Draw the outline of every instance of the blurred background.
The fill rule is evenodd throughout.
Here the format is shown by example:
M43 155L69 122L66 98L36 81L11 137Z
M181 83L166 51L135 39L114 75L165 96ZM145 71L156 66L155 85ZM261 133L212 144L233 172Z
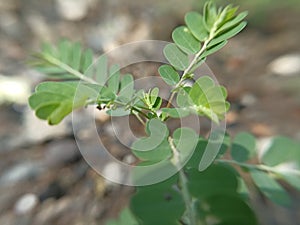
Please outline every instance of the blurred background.
M105 180L91 169L82 158L73 137L69 118L58 126L51 127L35 118L32 112L27 105L27 99L36 84L42 80L43 76L26 65L31 53L38 51L40 45L44 42L56 43L59 39L66 38L80 42L86 47L92 48L97 55L128 42L150 39L171 41L171 30L183 23L184 14L191 10L200 10L204 4L203 0L170 1L148 0L42 0L0 0L0 189L0 225L65 225L69 224L80 225L105 224L106 219L115 217L121 208L127 204L132 188L113 184ZM233 39L220 51L209 58L207 62L222 85L227 86L232 107L227 117L227 125L231 135L244 130L252 132L262 145L271 137L279 134L289 136L295 139L300 139L300 12L300 0L262 0L240 1L230 1L240 5L240 10L249 10L248 25L243 32ZM282 208L258 197L254 198L254 205L263 225L293 225L300 224L300 195L288 186L289 191L294 197L294 203L291 209ZM100 115L97 119L103 130L109 134L111 130L106 115ZM110 148L116 155L121 154L116 143L109 141ZM107 169L111 173L122 173L115 167ZM147 73L143 68L132 73ZM122 159L130 161L126 155L120 155ZM225 1L216 1L223 5Z

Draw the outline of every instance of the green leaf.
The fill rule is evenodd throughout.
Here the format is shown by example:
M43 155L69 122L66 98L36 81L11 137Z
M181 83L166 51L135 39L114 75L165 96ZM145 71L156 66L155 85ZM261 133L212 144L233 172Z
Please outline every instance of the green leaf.
M245 28L247 24L246 22L241 22L240 24L232 28L230 28L227 30L222 31L222 32L215 36L215 38L209 43L208 47L211 47L224 41L229 39L237 34Z
M256 149L256 141L254 136L248 133L242 132L244 133L240 133L234 138L231 150L231 155L233 159L239 162L244 162L248 160L253 156L254 156Z
M60 58L61 61L65 62L69 61L69 59L71 54L70 49L71 45L69 41L65 40L63 40L58 44L59 52L61 53L59 58Z
M242 22L242 21L248 14L248 12L243 12L239 14L230 20L225 23L218 29L216 34L218 35L219 34L233 27L234 27L241 22Z
M166 58L175 69L180 70L185 70L189 65L189 60L188 55L181 51L176 45L177 44L169 44L167 45L166 45L163 51Z
M199 13L195 12L190 12L186 14L185 18L185 22L193 35L200 41L202 42L203 41L208 37L208 33L203 23L203 19L201 15Z
M170 158L172 154L172 151L169 145L169 143L167 139L164 139L161 143L157 144L155 143L151 143L152 146L143 146L143 148L145 149L141 150L141 145L146 143L147 144L149 143L144 140L145 139L139 139L133 143L131 148L134 155L140 159L140 160L147 161L157 162L160 161ZM152 148L149 150L143 150L148 148L150 148L148 147ZM153 144L155 145L153 148Z
M32 109L36 111L36 115L41 119L48 120L48 123L52 125L57 124L66 116L71 113L74 109L82 107L86 105L89 100L96 100L98 96L98 92L91 88L85 85L81 85L77 82L45 82L38 85L35 93L30 96L29 100L29 104ZM101 88L99 85L99 91Z
M226 148L226 134L224 130L220 129L221 130L216 130L212 132L211 133L208 139L207 147L206 145L204 150L203 148L203 153L198 167L199 171L203 171L207 169L214 161L216 157L220 154L221 151L224 151L224 148Z
M107 55L101 55L97 60L91 69L93 76L94 74L93 68L95 71L96 75L95 79L100 85L104 85L107 82L108 78L108 60L106 56Z
M141 220L143 225L155 225L153 224L162 225L179 225L178 221L182 216L185 210L184 202L180 193L176 189L172 188L174 181L170 182L170 178L169 180L163 182L148 186L143 187L139 187L137 193L133 196L131 200L130 207L135 216Z
M72 43L68 41L63 40L56 46L44 44L40 53L34 54L34 58L32 61L33 67L34 67L48 76L52 77L56 79L64 80L69 79L89 79L87 74L83 74L91 65L93 60L91 54L91 50L82 50L80 43Z
M189 92L189 96L193 104L192 108L200 115L205 115L213 121L217 123L219 122L219 119L223 119L225 113L229 107L229 103L226 102L226 98L227 94L225 89L221 86L216 86L214 82L211 78L207 76L203 76L196 81Z
M93 63L93 52L89 49L87 50L83 53L82 60L82 72L85 73L88 71L89 67L91 67Z
M109 71L109 76L107 84L108 88L114 93L117 94L119 90L120 71L120 69L118 65L115 65L111 66L111 67Z
M194 37L188 28L184 26L179 26L181 27L178 27L173 31L172 36L173 40L180 49L184 52L188 54L193 54L197 53L200 49L201 46L199 41Z
M149 137L143 137L135 141L132 145L132 150L135 155L142 160L159 161L171 156L171 151L167 138L169 134L169 132L167 126L159 120L157 119L151 119L147 124L147 130Z
M194 197L202 199L210 196L219 195L229 194L236 195L238 186L238 181L234 172L225 165L213 165L201 172L196 169L191 169L187 171L188 176L189 180L188 184L190 192Z
M127 102L131 101L135 92L134 85L134 80L132 75L131 74L127 74L123 76L120 82L120 90L118 96L118 100L122 101L123 102Z
M174 86L178 83L180 79L179 74L175 71L173 67L169 65L163 65L159 67L159 73L164 81L169 85Z
M74 69L78 71L80 69L81 65L80 66L81 61L82 53L81 45L79 43L75 43L72 49L72 56L70 66Z
M182 118L187 116L191 113L190 112L187 108L161 108L162 112L165 112L169 117L174 118Z
M120 108L113 109L109 109L107 112L108 115L116 117L120 117L124 116L129 115L131 114L130 110L127 110L122 107L118 107Z
M203 11L203 19L204 25L209 32L213 27L217 19L217 12L216 5L211 1L207 1L204 6Z
M265 164L269 166L274 166L278 165L282 163L292 162L296 163L300 166L300 144L289 138L280 136L272 139L272 141L269 147L265 150L261 160Z
M300 191L300 172L298 169L297 172L299 173L292 172L294 171L290 171L286 170L288 171L280 171L278 172L282 177L285 181L295 188Z
M181 165L182 164L186 163L188 159L192 156L197 144L198 140L198 136L195 132L195 131L189 128L182 127L184 128L179 128L174 131L173 136L175 146L179 153L180 161Z
M205 204L209 207L208 212L206 212L208 218L212 217L219 221L217 225L257 225L258 223L255 214L249 206L237 195L231 195L222 194L216 195L210 197L205 200ZM200 213L204 211L206 209L201 209Z
M264 195L271 200L276 203L284 206L288 206L291 204L291 200L288 194L283 187L279 185L277 181L275 180L270 176L264 172L257 170L250 170L250 173L253 180L255 184Z
M197 105L204 101L201 97L205 95L205 94L209 89L214 87L215 85L214 81L209 77L207 76L203 76L196 81L189 92L189 95L194 104L198 104ZM207 100L205 101L206 103L207 101Z
M176 101L178 106L183 108L186 107L190 106L191 105L191 101L189 95L189 93L191 89L191 87L184 87L182 88L181 88L177 94L177 98Z

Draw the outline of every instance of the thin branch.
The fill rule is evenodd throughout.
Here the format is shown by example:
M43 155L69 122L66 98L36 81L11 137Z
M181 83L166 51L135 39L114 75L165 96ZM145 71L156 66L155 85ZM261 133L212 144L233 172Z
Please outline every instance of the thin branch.
M199 61L199 57L203 54L207 47L207 46L211 40L212 40L214 31L212 31L209 37L203 44L203 45L197 54L196 54L191 62L188 67L184 70L183 75L182 75L180 80L176 86L175 88L177 88L181 86L183 81L186 79L186 75L190 73L193 68ZM168 101L168 103L166 107L168 108L170 107L175 96L176 92L174 90L171 95Z
M97 84L97 82L95 80L91 79L78 71L74 69L68 65L55 58L50 55L46 54L42 54L43 59L56 66L67 71L68 72L81 80L88 82L88 83Z
M173 153L173 162L176 167L177 165L177 167L179 171L179 180L181 189L182 196L185 203L186 208L188 217L190 222L189 225L200 225L200 223L201 222L197 221L197 214L194 207L193 206L193 201L192 197L189 192L188 187L188 181L183 169L181 168L180 163L180 156L179 152L176 148L174 144L173 140L170 136L168 139L168 140Z

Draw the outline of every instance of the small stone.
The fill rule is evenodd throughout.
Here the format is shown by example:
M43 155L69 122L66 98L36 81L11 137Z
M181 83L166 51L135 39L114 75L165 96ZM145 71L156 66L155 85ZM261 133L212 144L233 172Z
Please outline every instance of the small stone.
M136 162L136 159L133 155L129 154L124 157L123 162L129 165L131 165Z
M254 105L257 101L256 97L254 95L250 94L246 94L242 96L241 100L241 104L247 107L250 106Z
M35 194L29 193L24 195L16 202L14 209L16 214L21 214L19 215L26 214L32 211L34 207L38 204L38 198Z
M62 139L64 140L59 140L51 142L46 146L45 153L45 157L46 165L52 167L57 167L70 163L77 161L80 157L80 152L77 147L75 140L70 140Z
M55 138L60 137L62 137L68 135L72 133L71 127L68 124L68 119L70 119L70 116L69 118L65 118L61 123L55 126L51 126L46 123L48 122L38 119L32 110L29 109L24 111L24 122L22 136L20 136L21 141L32 143L38 143Z
M30 90L30 86L29 82L25 79L20 77L9 77L1 75L0 76L0 104L6 102L10 103L27 104L28 98L31 92Z
M64 19L74 21L83 19L87 14L88 12L89 6L89 2L86 0L56 0L56 3L57 9L60 14Z
M14 166L3 173L3 174L0 178L0 186L6 186L15 185L16 183L30 179L32 179L39 175L43 170L41 166L39 164L31 162L26 162Z
M300 54L289 54L281 56L270 63L268 67L272 73L282 76L286 76L299 75L300 71Z
M104 168L102 172L102 174L106 180L106 184L109 185L114 186L115 183L113 182L120 182L122 179L123 175L120 164L113 162L109 162Z

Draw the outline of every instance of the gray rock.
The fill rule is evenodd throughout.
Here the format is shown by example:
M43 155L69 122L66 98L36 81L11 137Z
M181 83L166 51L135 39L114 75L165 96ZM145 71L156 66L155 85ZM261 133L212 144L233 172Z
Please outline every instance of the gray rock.
M74 21L83 19L87 14L88 13L89 5L89 1L85 0L56 0L56 3L57 9L60 14L64 19Z
M0 186L7 186L14 185L22 181L35 178L36 177L43 172L43 168L39 163L33 162L25 162L15 165L3 172L2 176L0 178Z
M14 209L15 213L19 215L26 214L30 212L37 206L38 202L38 198L35 194L29 193L27 193L19 198L15 205Z
M73 162L79 159L80 157L80 152L77 147L75 140L62 139L62 140L53 141L46 145L45 152L45 164L50 167L58 167L64 165L64 164Z
M244 95L243 95L241 99L241 104L248 107L249 106L250 106L254 105L257 101L257 98L252 94L248 93Z
M28 98L30 94L30 83L24 77L18 76L11 77L0 75L0 104L5 103L10 103L27 104Z
M20 137L20 141L22 141L32 143L38 143L51 139L68 135L72 133L71 127L68 125L70 118L66 118L59 124L55 126L52 126L48 125L46 121L41 120L37 118L32 110L29 109L24 112L24 118L23 131L21 136Z
M298 53L296 54L289 54L281 56L270 63L268 67L272 73L282 76L289 76L296 75L300 75L300 54Z

